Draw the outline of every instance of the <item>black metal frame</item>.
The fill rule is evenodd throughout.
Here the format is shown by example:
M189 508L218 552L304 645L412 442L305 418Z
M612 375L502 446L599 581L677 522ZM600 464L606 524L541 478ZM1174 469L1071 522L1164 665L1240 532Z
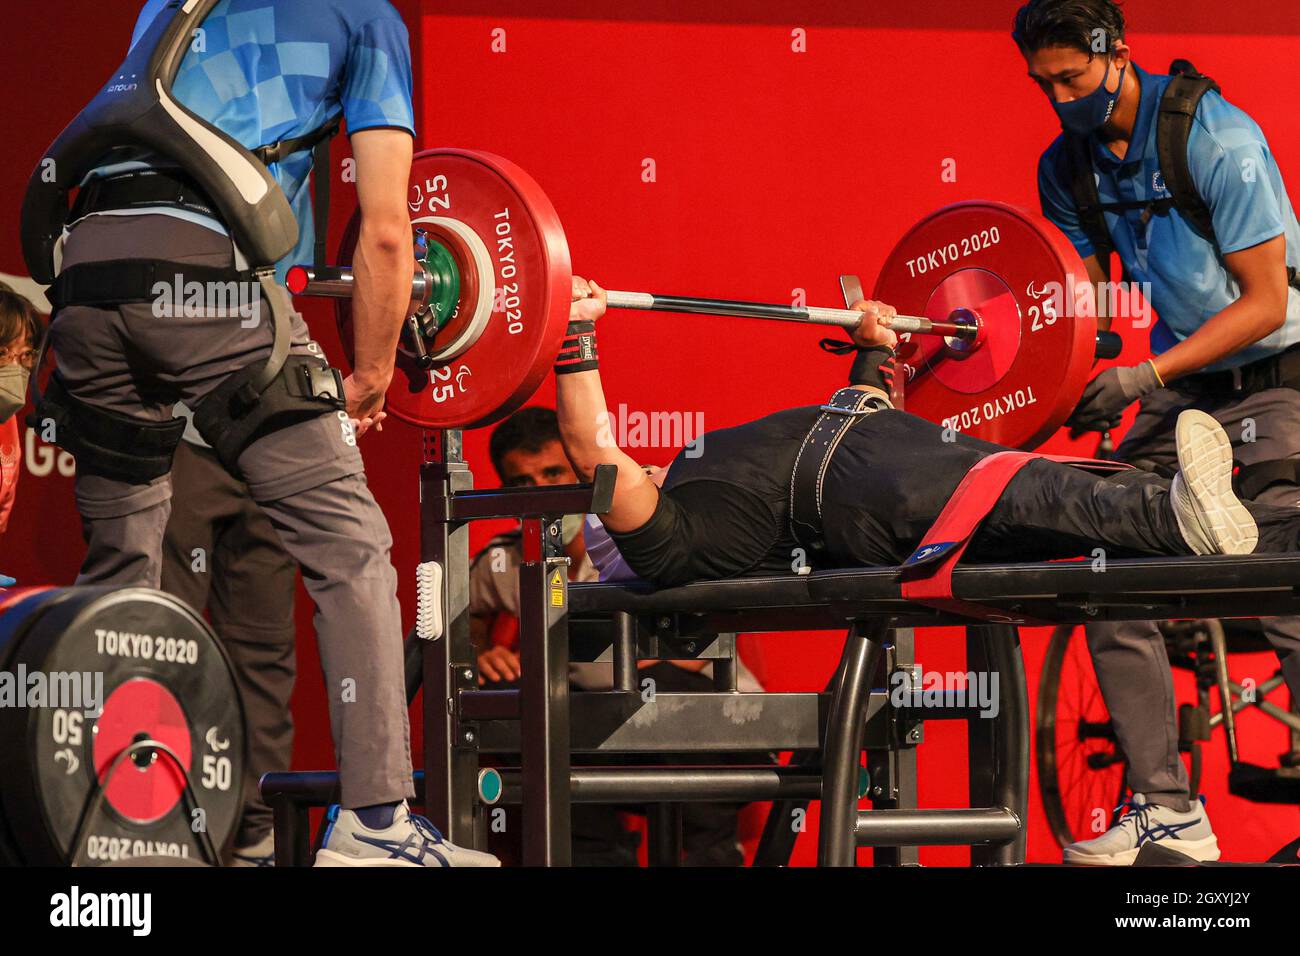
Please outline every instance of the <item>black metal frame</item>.
M904 601L894 568L862 569L692 584L659 592L643 584L569 584L560 544L561 515L604 511L612 498L613 469L604 465L594 485L475 492L457 431L428 433L421 475L421 559L444 567L444 634L422 644L426 771L421 777L425 813L458 845L483 846L486 816L478 791L480 753L519 754L520 766L502 771L503 801L523 804L523 861L529 865L568 865L571 802L647 803L651 862L674 864L680 853L681 800L776 800L755 863L770 866L788 861L800 804L821 798L820 865L852 866L858 846L876 846L876 864L914 864L919 845L967 844L975 864L1011 864L1024 861L1029 765L1029 709L1017 627L1022 620L1072 621L1300 614L1300 556L1110 561L1104 573L1085 563L958 567L953 586L962 599L999 610L1005 623L980 623ZM518 691L480 691L468 617L468 521L515 516L523 520L519 635L523 677ZM999 712L988 719L954 700L920 710L890 705L888 675L913 664L912 627L966 625L968 670L999 673ZM847 629L837 674L822 694L735 694L735 633ZM930 719L964 719L969 728L970 808L917 810L915 750ZM277 861L290 866L308 861L306 810L333 800L335 775L273 774L262 780L262 791L276 812ZM637 659L713 658L715 692L643 697L637 686ZM790 768L692 766L692 754L789 751L797 754ZM568 665L571 660L612 660L615 678L612 691L569 695ZM626 766L573 767L571 757L588 753L628 755ZM682 767L636 766L636 754L680 755ZM859 764L866 750L870 786L859 793ZM873 810L857 810L861 795L871 798Z

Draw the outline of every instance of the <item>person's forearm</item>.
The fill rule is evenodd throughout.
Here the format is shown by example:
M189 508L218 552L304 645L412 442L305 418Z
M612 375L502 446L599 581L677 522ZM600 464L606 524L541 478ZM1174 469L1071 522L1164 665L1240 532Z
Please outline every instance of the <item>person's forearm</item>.
M1186 339L1152 360L1161 381L1167 384L1182 376L1197 372L1230 356L1274 333L1283 325L1286 315L1286 295L1284 291L1280 298L1275 294L1244 295L1209 320Z
M370 222L363 218L354 266L355 295L353 299L354 373L358 378L386 387L392 375L397 346L411 297L414 263L409 223L404 221Z
M598 370L594 370L557 375L557 415L562 446L581 481L591 481L597 465L618 462L624 455L611 440L602 441L602 433L607 439L611 436L606 402Z

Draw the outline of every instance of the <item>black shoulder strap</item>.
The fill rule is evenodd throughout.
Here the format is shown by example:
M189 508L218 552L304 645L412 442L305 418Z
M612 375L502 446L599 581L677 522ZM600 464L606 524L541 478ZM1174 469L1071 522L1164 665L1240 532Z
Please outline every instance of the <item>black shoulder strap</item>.
M1095 177L1094 167L1087 138L1065 133L1062 143L1065 153L1072 197L1074 201L1080 226L1092 243L1097 259L1108 273L1110 259L1115 250L1105 219Z
M314 265L319 269L326 264L328 223L331 199L330 190L332 175L330 171L330 148L333 137L339 133L342 120L341 115L308 134L262 146L252 152L267 166L282 161L294 153L307 149L313 149L313 216L315 232Z
M1185 61L1175 61L1173 70L1182 70L1174 75L1161 100L1157 122L1156 142L1159 165L1165 185L1173 198L1175 208L1206 238L1215 241L1211 213L1195 188L1188 165L1188 143L1196 111L1202 98L1211 90L1219 91L1218 85L1211 79L1198 73Z

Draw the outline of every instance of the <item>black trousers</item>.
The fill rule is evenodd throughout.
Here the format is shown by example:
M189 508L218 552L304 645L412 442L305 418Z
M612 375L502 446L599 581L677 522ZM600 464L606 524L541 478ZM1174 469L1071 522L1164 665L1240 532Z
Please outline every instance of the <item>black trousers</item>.
M1102 478L1070 466L1039 459L1028 464L1013 478L973 539L965 559L973 562L1042 561L1087 555L1100 546L1110 558L1191 554L1177 526L1169 495L1170 480L1138 470ZM827 474L822 511L827 543L833 558L848 565L888 565L900 563L912 554L956 487L945 479L951 470L940 460L932 473L893 474L888 456L877 456L858 474L851 469L855 458L837 453ZM1257 553L1300 551L1300 509L1248 502L1244 503L1260 526ZM877 482L906 490L905 501L869 493ZM943 447L932 450L936 459L945 457Z
M252 846L272 830L272 811L261 799L256 785L264 773L288 771L292 757L293 723L289 705L296 675L294 605L296 566L286 551L270 521L252 500L245 486L227 473L211 451L184 442L178 447L171 476L173 488L172 508L164 539L161 587L202 613L206 609L216 635L231 658L247 721L250 762L245 775L245 810L234 845Z

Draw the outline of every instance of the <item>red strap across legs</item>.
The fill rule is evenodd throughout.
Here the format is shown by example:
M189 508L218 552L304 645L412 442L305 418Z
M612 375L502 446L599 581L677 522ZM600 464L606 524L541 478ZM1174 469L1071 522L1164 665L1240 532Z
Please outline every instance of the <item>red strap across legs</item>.
M1006 611L967 602L955 597L952 588L952 570L968 546L979 526L994 507L1010 482L1031 460L1045 459L1104 473L1126 470L1129 466L1120 463L1066 456L1053 456L1017 451L1005 451L985 457L967 473L925 536L920 546L902 566L902 597L912 602L978 619L1008 623L1051 623L1022 619L1012 620Z

